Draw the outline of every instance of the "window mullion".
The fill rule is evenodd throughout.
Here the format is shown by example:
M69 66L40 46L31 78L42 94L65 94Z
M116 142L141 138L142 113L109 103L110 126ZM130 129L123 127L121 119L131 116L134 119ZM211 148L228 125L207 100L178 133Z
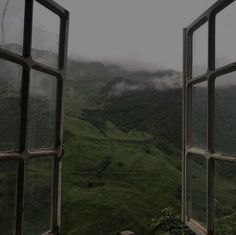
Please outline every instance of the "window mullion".
M26 140L27 118L29 88L30 68L27 66L25 66L23 72L22 78L21 97L21 114L20 137L20 153L25 151ZM17 203L16 208L16 229L15 231L16 235L21 235L22 233L23 214L24 192L24 160L20 160L18 164L18 170L17 191L17 195L16 199ZM26 58L30 57L31 51L31 46L32 24L33 4L33 0L25 1L25 8L24 27L23 50L23 56Z
M186 170L186 156L185 141L186 133L185 135L186 129L186 114L185 116L186 108L186 72L187 48L186 42L187 40L187 31L185 28L183 31L183 82L182 101L182 151L183 149L182 154L182 221L185 221L185 208L186 208L185 204L186 198L185 196L186 194L185 190L186 186L186 178L185 174Z
M214 159L208 159L207 164L207 227L208 235L213 235L214 233Z
M215 215L214 210L214 177L215 179L214 172L214 159L210 157L207 161L207 227L208 233L209 235L214 234L214 219ZM207 132L208 152L211 154L215 153L214 152L214 141L215 119L214 115L215 109L215 83L214 78L210 77L208 77L208 128ZM210 15L209 20L208 43L208 71L212 71L215 70L215 15Z
M15 234L17 235L21 235L22 233L22 226L23 218L22 220L23 214L23 204L24 186L24 162L21 158L18 163L17 181L17 190L16 207L16 223Z

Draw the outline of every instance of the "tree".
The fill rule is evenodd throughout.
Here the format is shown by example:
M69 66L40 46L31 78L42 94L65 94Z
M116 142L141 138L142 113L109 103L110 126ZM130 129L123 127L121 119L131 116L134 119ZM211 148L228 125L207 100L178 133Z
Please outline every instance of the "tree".
M162 210L161 215L158 219L152 219L152 221L149 228L150 232L150 234L155 235L174 235L172 234L179 235L194 235L194 234L186 225L182 223L180 216L174 213L173 209L169 208L166 208Z

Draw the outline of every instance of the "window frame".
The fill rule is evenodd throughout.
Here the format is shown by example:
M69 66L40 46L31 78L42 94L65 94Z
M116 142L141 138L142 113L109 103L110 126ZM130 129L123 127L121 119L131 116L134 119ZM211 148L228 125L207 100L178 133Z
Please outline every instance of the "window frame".
M214 166L215 160L219 160L231 162L236 162L236 156L225 155L221 153L215 152L214 142L215 114L215 79L220 76L236 71L236 61L219 68L216 68L215 63L215 33L216 27L215 23L217 14L234 2L236 0L218 0L215 4L206 11L188 27L183 30L183 96L182 100L183 102L182 123L183 127L182 132L182 146L183 144L182 167L183 171L182 178L182 219L197 235L213 235L214 233L215 222L214 193ZM190 155L192 154L196 154L205 158L207 162L207 182L206 195L207 199L206 206L206 219L207 224L206 228L191 217L191 207L192 203L191 196L191 178ZM192 118L192 86L200 83L206 81L208 85L207 90L208 103L207 120L207 150L192 147L192 142L191 138L192 132L191 122ZM208 70L206 73L196 77L192 77L193 51L193 33L206 23L208 24Z
M27 159L39 157L38 158L47 156L53 158L53 170L51 206L51 228L45 235L60 234L60 215L61 173L61 160L64 154L63 145L63 83L66 74L68 42L69 22L69 12L61 6L52 0L25 0L24 22L23 43L23 54L19 55L2 48L0 48L0 58L2 59L22 66L22 69L21 100L20 132L19 147L18 151L0 151L0 160L15 160L18 162L16 198L16 222L14 230L14 235L21 235L23 230L23 225L24 191L25 166ZM27 124L29 93L30 73L32 69L36 70L55 77L57 81L56 107L55 124L55 134L54 147L51 149L42 150L38 149L31 152L27 148L26 140L27 136ZM58 58L58 68L54 68L33 60L31 55L32 47L33 14L33 5L35 1L58 16L60 20L59 45Z

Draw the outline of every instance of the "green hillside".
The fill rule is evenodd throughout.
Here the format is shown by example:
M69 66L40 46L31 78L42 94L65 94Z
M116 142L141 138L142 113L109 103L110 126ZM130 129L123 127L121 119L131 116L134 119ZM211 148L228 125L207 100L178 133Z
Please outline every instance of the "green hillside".
M86 64L71 62L68 69L68 80L66 85L65 128L65 157L63 163L63 193L62 216L62 228L63 234L105 234L109 235L124 230L131 230L141 235L150 234L149 227L152 218L160 217L162 208L172 207L180 214L181 180L181 152L179 148L180 142L175 140L180 133L181 91L171 91L167 97L164 92L158 92L154 90L146 91L138 91L123 97L109 97L111 86L121 81L126 81L130 84L135 84L146 79L151 78L155 75L147 72L127 72L117 67L95 63ZM170 111L177 119L173 125L169 126ZM166 75L164 71L154 74L160 78ZM173 131L167 132L177 123L177 127ZM171 109L174 104L178 105L176 109ZM158 114L162 113L162 116L155 114L158 109ZM166 70L167 74L172 72ZM144 78L141 74L145 74Z
M152 234L149 228L153 218L163 218L162 209L167 208L172 208L180 215L181 185L181 89L175 86L167 88L160 83L162 89L153 88L152 78L161 79L175 76L180 78L180 74L174 71L163 71L155 73L141 72L127 72L118 67L99 63L87 63L74 61L69 63L69 72L66 84L65 129L65 150L66 154L63 165L63 186L62 227L63 234L112 234L127 229L141 235ZM235 196L234 174L230 175L235 167L227 165L217 171L216 199L217 211L217 234L234 234L235 229L231 222L234 218ZM205 176L205 166L200 162L194 163L195 169L192 177L195 185L195 193L193 205L195 210L196 218L200 217L204 220ZM232 87L217 106L218 109L223 109L235 94ZM195 109L196 117L195 128L200 130L202 124L198 116L202 107L199 102ZM177 234L177 230L172 230L167 226L164 231L160 227L154 234ZM236 139L233 132L229 131L224 137L226 141L221 143L221 145ZM217 96L222 96L223 90L217 91ZM225 118L232 119L230 111ZM232 198L227 204L224 198ZM228 216L230 222L223 225ZM224 191L223 195L219 190ZM204 89L200 93L205 93Z
M127 71L115 65L106 65L96 62L85 62L69 60L67 80L65 82L65 109L64 132L65 156L63 161L62 176L62 235L114 235L123 230L132 230L137 235L186 235L193 234L180 222L181 199L181 74L171 70L153 72L141 71ZM50 195L50 183L51 161L43 162L32 161L27 166L26 173L30 175L26 181L24 230L27 235L39 233L48 228L50 205L49 197L45 200L44 195ZM18 74L16 68L0 63L1 87L0 111L1 115L0 136L1 141L0 150L17 145L19 106L19 82L14 74ZM234 222L236 207L235 165L223 164L217 161L216 170L216 222L217 234L234 235L236 230ZM29 123L29 143L34 146L49 144L51 140L54 113L53 104L41 91L51 86L39 83L31 97L31 112L29 118L37 121ZM216 138L218 149L226 149L228 153L233 153L236 139L234 124L235 110L230 109L233 105L232 101L236 98L235 87L231 87L226 93L226 88L217 90L216 103L218 114L216 118L217 126ZM11 234L10 228L14 223L14 209L16 170L16 166L7 162L1 162L0 187L0 230L5 234ZM206 175L205 162L195 161L193 165L194 201L193 205L195 217L204 222L205 208L204 209ZM195 130L200 130L196 134L197 138L203 134L201 118L202 102L206 90L200 89L196 96L201 96L195 110L196 116ZM36 193L36 186L40 193ZM38 132L41 128L45 131ZM44 201L43 207L40 201ZM36 112L40 108L41 112Z

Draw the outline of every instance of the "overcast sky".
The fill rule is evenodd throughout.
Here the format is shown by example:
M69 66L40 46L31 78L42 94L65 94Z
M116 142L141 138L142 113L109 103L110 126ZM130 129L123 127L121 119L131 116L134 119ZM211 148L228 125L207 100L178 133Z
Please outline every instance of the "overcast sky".
M70 11L71 15L69 49L69 54L75 56L91 60L108 61L116 62L134 67L158 68L162 67L175 69L180 71L182 68L182 29L187 26L205 10L217 0L55 0Z

